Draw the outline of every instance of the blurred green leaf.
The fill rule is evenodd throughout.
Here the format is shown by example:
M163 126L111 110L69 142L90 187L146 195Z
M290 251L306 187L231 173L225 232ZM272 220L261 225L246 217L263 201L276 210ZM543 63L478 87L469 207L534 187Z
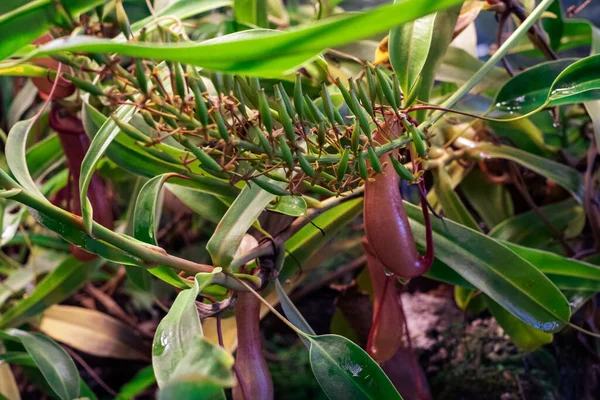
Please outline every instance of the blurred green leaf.
M66 255L50 251L44 251L34 246L25 266L12 272L7 278L3 280L0 286L0 305L3 305L8 298L15 294L19 293L28 285L38 277L54 270Z
M80 391L79 373L73 361L66 351L59 345L51 339L44 335L36 333L30 333L16 329L10 329L5 332L21 342L43 375L50 386L59 397L63 400L71 400L79 397Z
M239 23L264 28L268 28L267 11L267 0L234 0L234 14L235 20Z
M219 385L206 378L191 378L186 380L178 380L162 389L158 395L158 400L186 399L226 400L226 398L222 387Z
M517 215L505 220L493 228L489 233L490 236L497 239L511 242L532 248L547 250L561 250L557 243L553 233L547 227L536 211L532 210ZM572 198L564 201L541 207L538 209L554 227L561 234L566 238L574 237L580 234L585 224L586 219L584 209Z
M156 383L156 380L152 366L148 366L139 371L136 375L125 384L121 387L116 400L132 400L142 392L152 385Z
M172 305L168 313L159 324L155 333L152 351L152 363L158 385L161 389L170 381L179 364L185 356L189 349L188 344L198 336L202 336L202 329L196 304L196 298L203 288L211 283L214 274L200 273L195 276L195 284L192 288L181 291ZM221 272L215 269L216 273Z
M155 26L155 24L150 24L157 18L168 16L176 17L182 20L222 7L232 6L233 0L179 0L177 1L172 1L170 5L160 10L157 10L156 16L149 16L134 23L131 26L132 31L137 35L141 29L146 26L149 33ZM125 40L124 36L120 34L119 39Z
M571 193L580 204L583 200L583 176L575 169L565 165L527 152L513 147L502 145L498 145L491 143L482 143L477 145L470 151L485 158L498 158L513 161L545 177L550 179Z
M460 185L460 189L467 200L481 218L488 228L492 228L514 215L514 207L512 199L505 185L495 184L488 181L479 169L473 169Z
M308 335L307 338L310 342L310 361L313 372L319 384L329 398L333 400L364 399L402 399L393 385L381 368L363 349L344 337L336 335L324 335L316 336Z
M566 299L557 287L545 276L531 264L494 239L446 219L441 220L433 219L432 224L436 253L436 257L501 305L519 319L532 326L547 332L559 331L569 320L570 312ZM421 208L405 202L405 207L416 240L421 246L425 245L425 230Z
M32 0L24 2L23 0L4 0L0 8L0 60L4 59L25 45L31 42L46 32L49 26L57 24L67 23L64 12L67 12L72 18L76 18L79 14L104 3L104 0L70 0L60 5L65 10L59 13L59 7L50 0Z
M69 256L52 272L43 279L28 296L24 298L17 303L0 316L0 327L15 326L19 325L29 318L39 314L51 305L59 303L70 296L84 283L88 280L94 270L105 261L98 259L85 263L78 260L71 256Z

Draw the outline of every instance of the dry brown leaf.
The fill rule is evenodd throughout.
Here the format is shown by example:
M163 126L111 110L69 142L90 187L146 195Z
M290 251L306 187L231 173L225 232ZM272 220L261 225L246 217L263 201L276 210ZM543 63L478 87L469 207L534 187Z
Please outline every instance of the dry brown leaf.
M98 311L72 306L54 305L43 313L39 328L44 333L54 339L86 353L101 357L132 360L150 360L150 348L134 330L116 319Z

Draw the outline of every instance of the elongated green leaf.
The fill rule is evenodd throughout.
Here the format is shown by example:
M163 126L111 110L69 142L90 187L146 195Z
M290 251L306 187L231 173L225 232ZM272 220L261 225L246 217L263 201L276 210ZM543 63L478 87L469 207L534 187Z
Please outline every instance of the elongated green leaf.
M158 325L153 342L152 355L152 363L158 385L161 389L169 382L176 369L188 350L188 343L197 337L202 335L202 328L195 302L198 295L203 288L210 284L214 274L198 273L195 279L195 285L191 288L180 292L168 313ZM215 268L216 273L221 271Z
M134 377L121 387L117 396L117 400L129 400L133 399L142 392L150 386L157 382L156 380L152 366L149 366L139 371Z
M57 395L63 400L71 400L79 397L80 390L79 373L73 361L66 351L59 345L51 339L42 334L30 333L16 329L9 329L7 333L21 342L43 375L47 382Z
M87 198L87 191L94 172L99 161L114 138L120 131L120 130L113 119L107 119L92 140L89 149L82 162L79 184L81 210L84 227L89 236L91 233L93 213L91 204ZM127 123L136 111L135 106L129 105L122 105L115 111L114 116Z
M48 0L42 1L4 0L0 10L0 60L4 59L25 45L31 42L46 32L49 26L60 22L64 22L65 15L58 12L59 9L54 2ZM105 0L71 0L62 5L64 9L72 18L76 18L79 14L96 6L103 4Z
M47 200L40 191L31 176L26 160L26 151L27 137L34 121L30 119L17 122L10 130L6 144L6 159L9 167L16 180L28 191L42 199Z
M0 327L17 326L26 320L40 313L50 306L58 303L69 297L73 293L85 282L87 281L96 268L104 262L103 260L95 260L85 263L78 260L71 256L69 256L51 273L42 280L28 296L20 301L0 316Z
M434 187L437 198L444 212L445 216L465 226L475 230L480 231L480 229L473 217L466 208L462 201L458 196L452 187L451 179L447 172L444 168L439 168L433 171L435 179Z
M509 336L513 342L521 349L527 351L533 351L544 345L552 342L553 335L534 328L515 317L497 303L485 296L486 303L490 311L498 323Z
M548 332L559 331L570 319L570 310L566 299L552 282L530 263L523 259L499 242L480 233L446 219L442 220L433 219L432 224L436 253L436 257L453 269L464 278L501 305L516 317L535 328ZM405 207L416 241L421 245L425 245L425 229L421 210L417 207L405 202Z
M162 174L150 180L144 185L140 191L135 205L133 227L133 236L137 239L149 244L157 246L156 233L158 226L157 218L160 194L164 183L168 179L173 176L168 174ZM187 289L189 286L173 269L159 266L155 268L148 268L149 272L160 279L172 285L181 289Z
M48 68L32 64L26 63L14 66L4 66L0 62L0 76L12 76L35 77L47 77L49 73Z
M234 14L236 21L240 23L264 28L268 27L267 14L267 0L234 0Z
M257 184L249 184L242 191L230 207L217 226L214 233L208 242L206 247L212 259L214 265L222 268L227 269L232 261L244 235L264 210L265 208L276 196L262 189ZM285 183L275 181L265 177L259 178L276 186L285 187Z
M515 216L502 222L490 231L489 235L493 238L511 242L525 246L545 250L549 250L560 249L556 243L556 239L553 234L547 228L544 222L536 212L532 210ZM578 236L585 225L585 211L573 198L565 201L538 208L539 210L557 230L567 238Z
M303 332L312 335L316 335L314 331L296 307L288 296L277 278L275 281L275 286L276 292L283 310L286 316L293 324ZM300 338L309 349L310 347L310 342L305 338L301 336Z
M453 34L460 12L462 3L437 11L434 23L432 40L426 62L422 69L423 76L418 94L418 99L427 102L429 101L431 89L432 90L438 68L441 63L452 40ZM425 118L425 111L419 111L416 118L421 121Z
M397 391L381 368L363 349L344 337L336 335L307 336L310 343L310 357L311 367L315 376L321 387L330 399L334 400L367 399L403 399Z
M483 143L477 145L472 151L486 158L499 158L514 161L531 170L543 176L552 180L564 188L572 194L580 204L583 200L583 176L575 169L551 160L531 154L522 150L513 147L502 145L497 145L490 143Z
M338 46L385 31L395 26L462 2L458 0L441 0L434 2L423 2L419 0L407 0L397 4L382 6L364 13L346 14L329 18L283 32L271 31L248 31L197 44L174 44L168 45L148 44L116 43L112 41L87 37L59 39L30 54L30 57L37 57L63 51L85 51L105 53L116 53L133 56L178 61L215 70L270 76L279 75L297 66L313 57L326 48Z
M400 83L400 87L406 96L417 80L426 62L433 34L434 23L436 15L431 14L424 17L402 25L391 30L389 38L389 53L390 61ZM401 1L395 1L396 4Z
M593 291L600 291L600 267L598 266L574 259L570 259L554 253L530 248L518 245L508 242L502 242L508 247L517 254L526 259L534 265L554 282L560 288L566 290Z

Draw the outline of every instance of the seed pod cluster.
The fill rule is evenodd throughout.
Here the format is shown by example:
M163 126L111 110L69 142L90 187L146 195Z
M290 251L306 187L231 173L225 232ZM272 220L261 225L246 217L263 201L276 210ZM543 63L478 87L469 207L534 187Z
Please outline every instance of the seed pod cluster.
M123 132L144 147L143 151L169 162L177 163L187 168L189 163L196 162L208 174L236 182L240 179L250 180L259 175L277 176L289 182L287 193L295 192L299 181L310 190L334 195L354 188L384 171L385 164L378 161L385 153L403 148L412 141L421 157L427 155L422 137L407 134L391 142L380 132L382 122L386 117L401 121L404 115L400 109L402 96L395 78L372 66L367 67L363 78L346 82L338 80L335 85L316 84L299 75L289 85L279 82L270 87L255 77L234 76L222 73L200 71L194 67L172 62L161 65L133 60L130 70L107 63L114 75L119 77L120 87L98 86L85 71L76 71L67 77L74 86L118 107L123 96L117 92L127 91L130 99L131 88L137 88L143 96L135 100L142 116L154 136L149 138L147 130L135 128L123 121L115 121ZM190 156L177 160L151 148L166 139L178 141ZM394 163L394 170L406 180L408 174ZM120 28L129 36L128 22L122 19ZM164 40L179 40L171 34ZM341 98L347 106L342 108ZM380 141L372 140L376 134Z

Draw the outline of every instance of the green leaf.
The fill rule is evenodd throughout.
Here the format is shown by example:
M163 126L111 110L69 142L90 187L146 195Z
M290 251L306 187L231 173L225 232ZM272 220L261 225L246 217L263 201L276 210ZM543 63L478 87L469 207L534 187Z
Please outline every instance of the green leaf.
M234 383L232 368L234 363L234 359L232 355L224 349L211 343L206 339L198 335L187 344L186 353L178 364L171 377L170 382L192 378L205 378L223 387L232 387Z
M542 346L551 343L553 339L553 335L534 328L518 319L508 312L502 307L485 295L486 302L490 311L498 323L502 328L510 337L512 342L521 349L527 351L533 351Z
M598 78L597 71L600 66L600 55L593 55L577 61L570 59L565 59L539 64L515 76L504 85L498 93L491 111L496 112L492 116L506 115L506 119L516 119L536 113L544 108L568 104L580 103L600 99L600 78Z
M436 258L443 262L522 321L538 329L548 332L558 331L569 321L570 313L568 302L556 286L543 274L531 264L494 239L446 219L442 220L432 219ZM405 208L416 240L421 246L425 245L425 230L422 212L420 208L405 202Z
M18 50L23 46L28 44L43 34L47 32L48 27L52 25L66 22L64 13L58 13L59 8L51 1L45 0L32 0L26 2L22 0L4 0L0 8L0 60L4 59ZM71 0L60 5L72 18L76 19L79 14L104 3L104 0Z
M43 279L28 296L24 298L17 303L0 316L0 327L15 326L19 325L29 318L39 314L51 305L59 303L74 293L81 285L87 281L91 275L104 261L100 259L91 261L86 263L80 261L71 256L69 256L52 272Z
M159 212L159 201L162 188L166 180L173 176L172 174L163 174L151 179L143 186L138 195L134 210L133 235L138 240L152 245L157 246L156 233L158 226L157 216ZM186 289L190 287L173 269L160 266L147 269L151 274L168 283L181 289Z
M171 380L172 376L179 364L186 354L188 349L188 343L203 332L195 302L198 295L204 287L210 284L215 273L221 272L218 268L212 273L198 273L195 278L195 285L191 288L180 292L168 313L159 324L155 333L152 351L152 363L158 385L161 389Z
M310 336L306 336L310 343L310 359L312 371L321 387L328 397L333 400L368 399L403 399L397 391L381 368L363 349L344 337L335 335Z
M59 345L51 339L44 335L36 333L30 333L16 329L10 329L6 332L12 337L19 340L23 345L35 363L54 392L63 400L71 400L79 397L80 390L79 373L73 361L66 351Z
M214 265L228 270L231 263L244 235L257 219L267 206L276 196L262 189L257 184L247 184L238 196L220 221L208 242L206 248L210 255ZM260 177L259 179L265 180L269 183L282 187L287 184L264 177Z
M480 231L480 229L473 217L466 208L462 201L452 187L451 179L445 168L438 168L433 171L434 179L434 189L445 216L465 226L475 230Z
M281 196L276 198L275 203L271 203L267 206L267 210L290 216L297 217L305 215L308 207L305 199L301 196Z
M493 228L489 233L490 236L496 239L507 241L519 244L524 246L546 250L560 249L556 243L556 239L540 217L537 212L532 210L512 217L502 222ZM539 208L539 210L557 230L561 234L568 238L578 236L584 227L586 219L584 210L573 198L568 200L545 206Z
M114 138L121 131L112 118L106 120L102 126L93 138L89 148L82 162L79 184L81 210L84 227L87 234L91 235L93 212L91 204L87 198L87 191L94 172L99 161ZM136 111L136 107L132 105L122 105L113 113L116 117L125 122L129 121Z
M191 399L220 400L226 400L222 387L206 378L191 378L186 380L179 380L167 386L158 393L158 400L170 400L175 399L186 400Z
M228 204L221 198L195 189L174 184L170 184L166 184L167 189L171 192L184 204L205 219L214 223L218 223L228 210Z
M460 186L461 191L469 203L489 228L493 228L500 223L514 215L514 205L510 194L504 185L491 183L483 175L479 169L473 169L463 181Z
M28 119L16 123L9 132L5 150L6 160L11 172L19 183L25 189L45 201L47 200L40 191L32 178L26 160L26 151L27 137L33 125L33 119Z
M441 0L434 2L423 2L419 0L408 0L398 4L381 6L364 13L344 14L318 21L283 32L262 30L241 32L200 43L169 44L119 43L110 40L87 37L75 37L56 40L29 54L28 58L43 56L63 51L79 51L105 53L113 53L146 58L157 58L201 66L208 69L267 76L278 76L312 58L327 48L338 46L385 31L393 27L460 3L460 0Z
M156 380L152 366L148 366L139 371L134 377L121 387L117 396L117 400L132 400L142 392L152 385L156 383Z
M581 173L574 169L565 165L527 152L513 147L502 145L496 145L492 143L482 143L477 145L468 152L484 158L498 158L513 161L545 177L550 179L571 193L580 204L583 200L583 178Z
M417 98L428 103L430 96L431 89L432 90L438 68L441 63L452 40L453 34L462 5L458 4L450 7L437 12L435 18L433 30L434 34L432 38L426 62L422 69L423 77ZM425 111L421 111L417 113L417 119L421 121L425 118Z
M502 242L508 247L517 254L532 263L559 287L564 290L593 291L597 292L600 291L600 267L595 265L574 259L570 259L554 253L530 248L518 245L508 242Z
M27 166L31 177L35 178L38 177L43 173L59 159L63 156L63 150L59 139L56 134L52 134L39 142L33 145L27 150L26 157Z
M389 38L389 55L390 61L400 83L400 86L405 96L410 92L410 90L417 81L420 74L426 62L433 34L433 30L436 14L431 14L421 18L392 29ZM396 0L395 5L402 1Z
M235 20L239 23L254 26L265 28L268 28L267 11L267 4L266 0L234 0L234 14Z
M286 293L278 279L275 279L275 286L276 292L280 302L282 308L286 316L289 320L295 326L303 332L310 335L316 335L314 331L293 303ZM300 336L301 339L308 348L310 348L310 342L304 337Z

